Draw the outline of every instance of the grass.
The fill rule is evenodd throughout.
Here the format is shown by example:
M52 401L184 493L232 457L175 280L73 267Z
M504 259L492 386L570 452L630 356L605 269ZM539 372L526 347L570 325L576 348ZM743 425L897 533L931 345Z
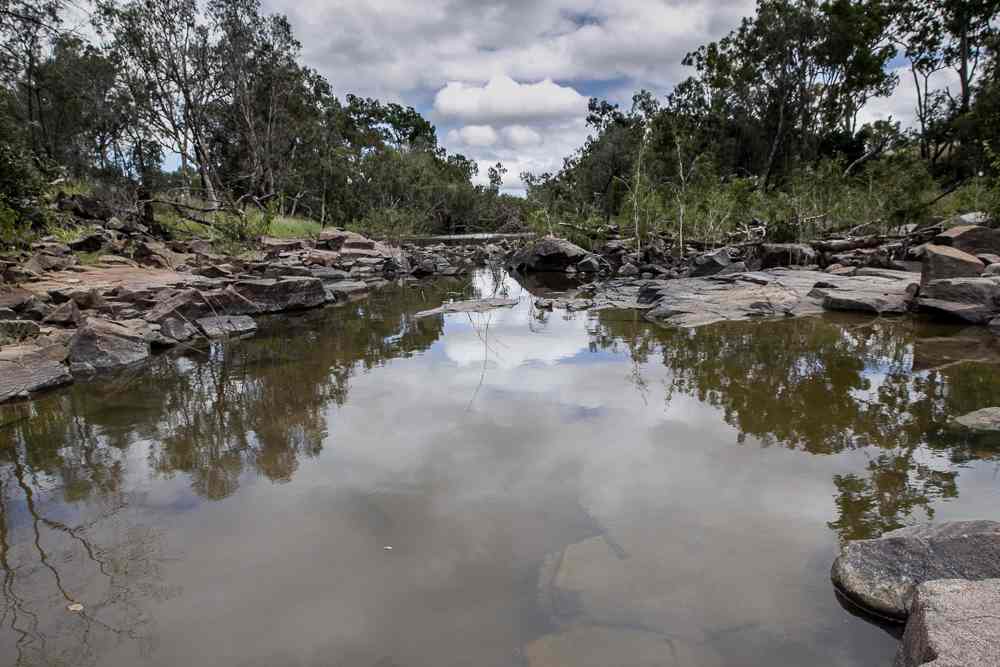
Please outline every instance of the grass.
M286 217L276 217L270 224L267 231L269 236L280 238L312 238L317 237L323 228L320 223L309 219Z

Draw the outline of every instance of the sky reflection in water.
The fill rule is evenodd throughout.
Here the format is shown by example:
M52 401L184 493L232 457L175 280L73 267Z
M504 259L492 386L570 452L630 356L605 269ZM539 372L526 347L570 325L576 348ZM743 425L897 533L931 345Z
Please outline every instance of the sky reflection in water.
M839 607L827 575L839 540L866 537L926 519L999 518L998 444L955 437L942 427L949 417L1000 402L997 342L981 333L892 321L815 319L723 325L692 331L660 330L631 312L549 313L533 310L531 292L508 277L499 284L484 272L471 281L388 288L364 302L274 322L255 338L159 357L150 366L0 409L0 655L10 664L419 666L588 664L611 657L621 665L889 664L896 645L892 636ZM517 308L416 320L411 315L452 298L499 292L522 300Z

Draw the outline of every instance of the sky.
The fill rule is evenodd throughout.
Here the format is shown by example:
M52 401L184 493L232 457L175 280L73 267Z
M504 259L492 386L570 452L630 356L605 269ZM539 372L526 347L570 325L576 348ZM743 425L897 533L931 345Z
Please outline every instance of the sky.
M519 173L557 171L563 159L581 145L588 134L585 122L588 99L595 95L629 107L633 92L646 87L661 99L690 72L680 63L685 55L702 44L719 39L754 10L753 0L374 0L263 0L265 10L287 14L303 47L304 61L327 77L340 97L349 93L412 105L436 125L442 146L476 160L480 167L478 182L485 182L487 167L501 160L508 170L504 186L509 192L523 191ZM912 121L915 98L910 85L901 85L893 97L875 101L862 113L862 121L891 117L907 125Z

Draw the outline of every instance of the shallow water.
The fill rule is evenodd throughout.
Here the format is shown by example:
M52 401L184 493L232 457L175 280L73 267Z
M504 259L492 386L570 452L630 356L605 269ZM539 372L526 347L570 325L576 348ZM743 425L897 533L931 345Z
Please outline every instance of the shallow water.
M943 426L948 417L1000 403L1000 348L978 332L884 320L820 319L733 324L688 331L657 329L632 312L546 313L533 310L530 292L513 280L480 273L471 281L388 288L359 303L272 322L255 338L163 355L143 369L75 386L0 411L0 663L34 665L334 665L346 667L610 666L890 665L897 643L891 633L841 607L828 579L839 540L872 536L913 521L1000 517L1000 446L953 436ZM415 320L411 315L454 297L499 293L522 299L516 308Z

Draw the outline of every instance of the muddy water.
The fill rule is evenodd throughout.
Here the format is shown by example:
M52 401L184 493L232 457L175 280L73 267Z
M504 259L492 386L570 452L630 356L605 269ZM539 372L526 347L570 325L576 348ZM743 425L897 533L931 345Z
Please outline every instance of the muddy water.
M0 410L0 665L467 666L611 666L890 665L897 642L890 632L850 613L837 601L827 575L840 540L865 537L924 519L1000 518L1000 446L957 438L941 427L949 416L1000 403L997 343L974 332L887 321L814 319L717 326L691 332L658 329L627 313L535 312L526 287L482 274L471 281L386 289L365 302L271 323L255 338L163 355L142 369L84 384ZM415 320L411 315L450 298L498 292L522 299L516 308Z

